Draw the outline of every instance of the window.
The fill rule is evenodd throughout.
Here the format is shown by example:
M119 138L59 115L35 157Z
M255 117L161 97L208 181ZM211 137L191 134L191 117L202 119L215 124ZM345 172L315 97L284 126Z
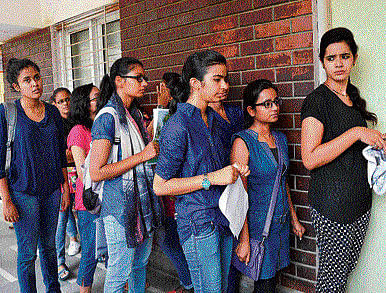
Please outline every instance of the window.
M62 86L72 89L78 86L90 83L98 85L103 76L108 70L113 62L121 57L121 45L120 32L119 13L117 5L107 7L103 7L103 9L99 9L55 25L51 28L54 75L54 84L55 88Z

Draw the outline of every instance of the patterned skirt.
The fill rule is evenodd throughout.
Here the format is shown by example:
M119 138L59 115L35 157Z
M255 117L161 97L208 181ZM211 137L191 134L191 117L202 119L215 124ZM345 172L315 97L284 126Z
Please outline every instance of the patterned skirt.
M317 243L319 250L319 267L316 288L316 292L337 293L344 293L346 289L348 276L354 269L357 263L366 233L368 228L371 211L367 212L353 223L347 224L341 224L330 220L319 213L315 209L311 208L310 213L317 238Z

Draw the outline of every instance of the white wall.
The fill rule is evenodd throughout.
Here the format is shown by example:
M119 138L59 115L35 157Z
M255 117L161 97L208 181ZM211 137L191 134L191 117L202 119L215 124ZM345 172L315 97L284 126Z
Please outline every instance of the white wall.
M363 97L367 100L369 109L378 115L379 121L376 128L383 132L386 132L386 60L385 56L386 52L386 1L374 0L331 0L332 22L332 26L335 27L343 26L349 28L353 33L359 47L358 54L359 58L352 75L352 83L359 88ZM363 249L359 263L349 282L348 292L369 293L377 293L386 292L386 195L382 196L374 194L373 200L372 216L368 233Z

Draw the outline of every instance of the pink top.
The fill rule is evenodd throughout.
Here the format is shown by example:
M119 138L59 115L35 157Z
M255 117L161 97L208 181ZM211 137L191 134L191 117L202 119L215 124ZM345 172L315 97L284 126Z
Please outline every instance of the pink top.
M67 144L69 149L73 146L79 147L85 151L86 157L90 150L90 144L92 140L91 131L82 125L75 125L71 130L68 136L67 140ZM83 190L83 184L79 176L76 180L75 204L75 210L85 211L86 209L83 204L82 196Z

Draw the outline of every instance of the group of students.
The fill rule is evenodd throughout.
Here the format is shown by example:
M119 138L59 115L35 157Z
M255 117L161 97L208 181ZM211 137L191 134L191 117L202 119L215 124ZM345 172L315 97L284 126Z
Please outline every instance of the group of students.
M270 127L279 120L280 100L276 87L269 80L257 80L248 84L243 93L243 111L236 106L224 102L229 93L228 71L225 58L215 51L207 50L189 55L180 74L166 74L158 89L161 105L170 107L169 118L156 141L151 139L152 127L146 124L138 100L144 97L147 81L143 65L138 59L127 57L118 59L103 78L99 89L91 84L78 87L64 98L65 103L70 102L69 117L74 124L67 134L57 108L40 100L43 90L39 68L33 61L12 59L7 66L7 79L13 89L20 92L22 97L15 102L18 114L11 166L7 176L4 169L7 137L4 107L0 105L0 192L5 220L14 223L18 246L18 279L21 292L36 292L35 267L36 252L39 245L43 278L47 292L60 292L57 268L66 269L64 258L56 257L55 237L59 209L63 212L72 208L67 168L66 148L71 152L77 173L74 201L77 214L82 253L77 282L82 292L90 292L96 265L96 222L103 224L108 251L107 271L104 288L105 292L123 292L126 283L129 292L145 292L147 264L155 233L162 235L160 246L176 266L182 286L179 292L237 292L238 272L231 264L232 253L242 262L248 262L251 256L250 240L261 240L278 166L283 166L269 235L264 244L265 248L260 278L254 283L254 292L275 292L277 271L289 265L289 236L291 223L293 232L301 239L306 230L298 221L291 199L288 183L289 158L287 141L284 134ZM386 135L367 127L366 121L376 122L376 116L366 110L366 104L350 81L349 76L357 58L357 48L352 33L343 27L327 31L321 40L319 56L328 79L310 94L303 103L301 150L304 166L312 172L309 194L310 212L317 238L320 256L316 292L344 292L350 272L354 269L362 246L370 215L371 193L367 180L366 162L360 153L367 143L377 149L386 149ZM235 182L240 175L248 195L249 210L236 247L227 220L219 208L219 199L226 186ZM82 165L90 151L90 179L104 182L100 214L96 215L86 210L82 201ZM157 157L156 167L147 162Z

